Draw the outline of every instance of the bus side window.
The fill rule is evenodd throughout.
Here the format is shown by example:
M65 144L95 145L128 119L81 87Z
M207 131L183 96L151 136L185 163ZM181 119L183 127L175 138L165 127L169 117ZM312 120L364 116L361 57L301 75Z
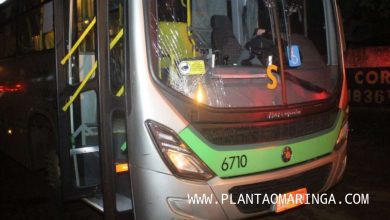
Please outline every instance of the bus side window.
M15 23L14 22L1 26L0 27L0 58L8 57L14 55L15 55L16 49L16 32Z
M16 6L15 1L9 1L6 3L2 3L4 4L0 5L0 16L1 20L0 25L1 25L10 20L13 19L16 14L16 9L18 9L14 6Z
M16 14L16 7L15 1L9 1L0 6L0 16L1 20L0 23L0 58L8 57L11 56L15 55L16 49L16 25L14 21L14 18Z
M54 43L53 20L53 2L49 2L39 7L27 12L26 16L20 17L18 24L20 32L19 35L19 47L21 52L26 53L33 51L40 51L54 48Z
M8 57L11 56L15 55L16 49L16 30L15 17L17 9L15 1L9 1L7 2L2 4L0 8L0 19L1 17L0 26L0 58Z
M44 49L49 49L54 48L54 36L53 25L54 27L53 20L53 2L50 2L45 4L41 10L41 14L42 30L41 30L43 41L43 45Z

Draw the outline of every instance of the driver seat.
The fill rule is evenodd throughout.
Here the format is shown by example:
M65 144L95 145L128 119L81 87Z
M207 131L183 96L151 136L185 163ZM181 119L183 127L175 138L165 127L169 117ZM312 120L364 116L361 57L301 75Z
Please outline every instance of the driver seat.
M238 41L234 35L232 25L230 20L228 16L222 15L213 15L211 18L211 28L212 26L211 40L213 49L218 51L219 55L216 60L217 64L229 65L238 64L238 63L242 48Z

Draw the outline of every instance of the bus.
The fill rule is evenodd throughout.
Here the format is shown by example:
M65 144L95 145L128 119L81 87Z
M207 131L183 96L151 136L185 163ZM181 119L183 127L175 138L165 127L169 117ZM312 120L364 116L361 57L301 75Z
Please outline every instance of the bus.
M336 0L133 0L7 0L1 2L0 43L0 108L1 150L32 169L45 169L49 185L61 192L63 200L80 199L103 213L106 219L189 219L234 219L251 218L272 212L279 213L303 205L305 201L284 202L276 197L264 203L263 197L274 195L303 197L328 190L342 178L347 162L348 116L348 99L343 54L345 46L339 8Z

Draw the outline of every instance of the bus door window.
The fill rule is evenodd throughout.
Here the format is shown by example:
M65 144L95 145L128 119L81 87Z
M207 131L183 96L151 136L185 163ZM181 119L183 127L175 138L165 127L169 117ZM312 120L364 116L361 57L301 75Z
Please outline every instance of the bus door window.
M78 48L69 61L68 63L69 85L76 85L83 81L86 76L93 66L96 60L95 55L95 31L91 30L85 37ZM95 4L93 0L73 0L73 9L68 12L73 15L69 20L67 29L71 31L67 34L67 49L71 48L74 44L81 36L84 30L89 26L92 21L94 17L94 10L93 5ZM92 74L91 79L95 79L95 73Z
M75 185L79 187L86 186L96 185L100 182L99 178L100 174L99 167L99 152L98 130L97 107L97 95L95 91L91 90L92 91L87 91L80 94L80 98L73 106L73 120L72 122L75 129L71 137L71 154L73 157L73 161L75 177Z
M116 43L110 50L110 77L111 91L115 94L121 95L122 91L120 91L124 85L124 39L123 35L120 35L121 30L123 32L124 25L123 18L123 5L122 1L114 0L116 1L110 1L109 21L110 25L109 29L110 33L110 42L116 41Z
M93 19L95 15L94 14L94 7L95 1L93 0L75 0L76 8L76 18L74 21L74 34L76 34L75 39L76 41L78 38L87 27ZM83 53L86 52L94 52L95 48L95 38L94 33L92 30L86 37L85 39L79 47L79 52Z
M115 178L116 203L116 208L118 212L130 210L132 205L131 199L130 172L128 156L128 147L126 139L125 106L125 98L124 94L125 86L125 77L124 79L126 61L125 54L124 17L124 0L113 0L109 2L109 24L110 48L110 81L111 93L119 100L119 104L113 107L115 110L112 115L112 147L114 156L115 170L116 173Z
M98 109L98 95L94 87L96 73L94 72L87 82L83 90L66 111L69 114L71 139L70 149L72 160L74 177L74 185L77 187L97 186L100 182L99 136ZM75 89L87 76L94 69L96 61L94 40L95 32L93 28L86 36L80 45L65 65L68 69L68 83L69 87ZM69 9L67 22L66 45L68 51L74 44L82 35L82 34L92 21L94 17L94 6L95 2L92 0L74 0L70 2L73 7Z
M132 209L131 195L130 174L130 166L128 158L128 146L126 140L125 112L119 110L115 111L112 117L112 141L114 153L115 165L115 173L116 171L115 179L116 203L116 208L119 212Z

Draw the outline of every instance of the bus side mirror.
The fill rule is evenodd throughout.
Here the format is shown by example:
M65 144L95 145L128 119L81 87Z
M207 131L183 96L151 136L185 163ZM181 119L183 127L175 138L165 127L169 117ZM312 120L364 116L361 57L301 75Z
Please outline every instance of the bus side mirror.
M288 47L287 45L286 49L286 53L289 67L300 67L302 65L301 60L300 50L298 45L291 45L291 50L289 45Z

